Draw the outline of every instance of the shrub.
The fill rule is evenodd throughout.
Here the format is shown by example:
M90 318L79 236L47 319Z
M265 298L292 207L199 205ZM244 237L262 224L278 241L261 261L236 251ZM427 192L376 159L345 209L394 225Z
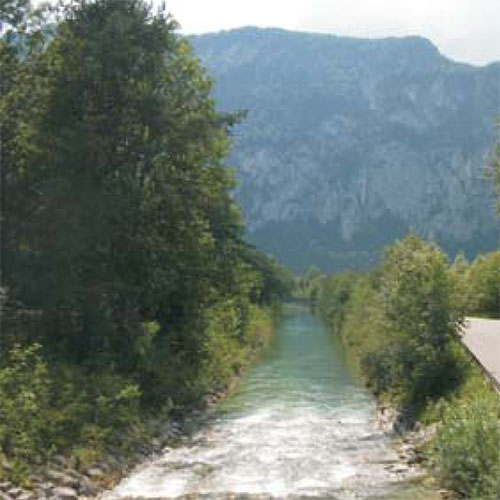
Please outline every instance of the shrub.
M49 377L47 365L42 358L40 344L34 344L23 346L16 344L4 357L5 366L0 369L0 403L2 414L0 420L0 446L3 453L21 463L33 458L47 450L50 437L50 420L48 420L51 381Z
M274 322L280 314L279 307L274 306L274 305L268 308L258 307L254 305L250 305L249 307L247 324L245 330L245 343L249 346L251 350L256 351L267 345L273 335L274 327Z
M444 406L442 418L443 423L439 431L435 442L434 463L438 473L447 485L469 500L497 500L500 496L500 448L499 405L495 394L480 393L474 399L463 401L454 401Z
M240 322L241 310L230 300L225 300L205 311L204 317L205 325L201 349L202 360L201 365L201 382L206 390L226 383L243 361L240 342Z

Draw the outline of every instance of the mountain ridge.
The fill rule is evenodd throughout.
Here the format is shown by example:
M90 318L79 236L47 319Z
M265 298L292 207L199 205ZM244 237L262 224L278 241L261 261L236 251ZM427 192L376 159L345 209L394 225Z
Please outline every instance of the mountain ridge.
M374 42L389 43L401 43L414 42L419 44L423 47L426 46L429 50L434 52L442 58L454 64L466 66L476 69L485 68L489 66L498 66L500 70L500 59L482 64L456 60L440 51L438 45L428 38L422 35L410 34L402 36L368 37L363 37L339 35L334 33L315 31L292 30L279 27L261 27L254 25L245 25L239 27L186 35L188 39L193 40L200 38L220 37L235 34L243 34L254 35L258 33L267 33L277 35L289 35L339 40L349 43L363 42L370 43Z
M463 250L469 255L495 248L498 242L498 223L495 217L493 190L482 174L485 159L496 138L494 123L498 113L498 62L478 67L446 59L430 41L421 37L374 39L343 38L333 35L247 27L218 33L190 37L198 56L215 80L214 96L221 110L249 109L248 118L236 131L229 163L238 166L239 185L235 192L248 224L248 237L261 249L272 253L292 269L300 271L315 263L325 270L365 267L374 263L384 245L410 231L437 241L451 254Z

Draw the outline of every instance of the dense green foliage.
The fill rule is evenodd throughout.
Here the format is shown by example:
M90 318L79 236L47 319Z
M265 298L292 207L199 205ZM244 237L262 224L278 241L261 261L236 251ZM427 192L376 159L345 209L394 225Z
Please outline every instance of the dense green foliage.
M4 452L11 456L15 456L27 461L33 453L44 445L45 437L48 430L46 419L50 402L48 368L46 363L42 359L39 352L41 347L39 344L34 344L24 349L17 345L11 350L9 362L0 372L0 392L2 407L2 421L0 425L0 441ZM23 418L18 417L23 414Z
M2 368L0 378L0 399L4 412L0 427L0 450L19 464L39 460L55 451L84 445L83 455L116 445L127 446L122 431L140 426L141 414L146 410L174 409L196 401L203 393L223 384L244 365L269 334L270 313L263 312L288 290L290 280L278 263L256 251L242 240L244 229L239 210L229 194L234 185L231 170L223 164L229 143L228 130L239 121L242 113L220 114L215 110L210 79L193 56L189 44L175 32L176 22L160 11L155 13L143 0L73 1L59 12L60 20L49 37L44 36L43 19L35 17L26 1L2 3L2 21L7 23L0 43L2 71L0 110L2 147Z
M460 363L454 348L454 335L455 327L461 319L461 312L455 309L452 302L454 288L452 276L444 254L432 244L426 243L414 236L409 236L386 250L383 264L369 275L361 276L347 274L329 277L321 286L319 302L320 311L334 331L339 331L358 352L360 367L377 392L388 392L397 396L407 405L421 405L429 398L436 398L453 389L460 380Z
M485 385L482 374L471 368L467 381L458 393L448 402L441 402L437 407L439 419L443 422L432 445L431 456L431 464L438 475L448 487L459 493L460 497L470 500L497 500L500 493L500 405L497 394Z
M455 279L455 285L456 289L454 299L454 303L461 305L466 313L472 315L479 315L500 318L500 251L484 254L480 254L469 264L462 255L457 256L453 264L452 269Z
M466 311L489 313L498 299L498 252L478 257L471 265L460 255L451 266L442 252L433 244L425 242L414 236L409 236L386 250L382 265L367 274L343 273L319 281L318 309L334 333L341 335L349 353L370 387L379 397L388 398L401 407L412 410L414 415L428 422L436 420L441 423L436 437L431 446L432 466L445 485L467 499L483 500L497 498L500 486L500 436L499 431L500 407L497 396L483 379L479 369L473 365L454 335Z

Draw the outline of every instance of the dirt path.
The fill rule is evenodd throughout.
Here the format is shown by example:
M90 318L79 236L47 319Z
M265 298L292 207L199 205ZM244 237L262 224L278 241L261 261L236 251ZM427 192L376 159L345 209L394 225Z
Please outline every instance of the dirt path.
M462 341L493 379L500 394L500 320L467 317L463 330Z

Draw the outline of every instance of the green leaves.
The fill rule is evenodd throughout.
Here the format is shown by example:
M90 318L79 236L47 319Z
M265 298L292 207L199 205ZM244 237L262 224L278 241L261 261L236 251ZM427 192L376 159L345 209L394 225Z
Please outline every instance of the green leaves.
M155 14L143 0L75 0L59 10L60 21L38 47L21 55L2 41L2 60L9 63L0 103L3 118L2 149L2 278L10 300L37 314L36 333L50 353L89 372L109 370L137 381L142 401L160 406L170 396L166 390L173 371L185 364L185 379L176 380L177 390L203 385L203 366L210 365L208 372L230 373L226 349L233 353L246 346L246 329L251 303L269 304L286 291L286 276L281 266L244 244L241 213L229 194L234 185L233 172L224 163L231 128L241 120L243 113L218 114L211 96L212 82L193 54L189 44L175 32L176 22L162 13ZM32 18L26 2L5 4L21 19ZM105 409L114 396L102 395Z
M495 394L489 394L483 391L468 400L456 401L449 403L443 403L444 407L442 417L443 424L439 430L434 446L434 464L438 473L452 489L458 492L465 498L473 500L497 500L500 489L500 428L498 424L500 417L498 401Z
M440 349L453 336L455 324L460 318L454 317L450 302L450 298L452 283L449 275L448 264L444 255L435 245L424 242L415 236L411 235L387 250L383 266L383 272L381 280L381 292L384 299L384 304L387 314L399 330L418 342L429 342L433 348Z
M6 232L4 276L12 294L28 306L56 313L62 309L101 317L90 328L102 327L100 332L82 331L83 335L95 334L137 335L142 321L156 321L164 308L171 319L182 321L182 315L172 314L174 293L188 305L184 309L193 311L212 288L221 289L226 285L217 267L223 261L229 275L239 259L238 252L230 252L242 234L241 218L228 193L234 181L222 162L228 146L227 127L237 121L237 117L217 114L210 96L211 82L192 54L189 45L174 33L176 25L168 16L154 15L145 2L132 0L97 0L90 2L76 2L68 6L46 51L20 64L5 100L6 114L12 117L12 137L8 135L10 158L3 184L7 194L2 213Z
M498 317L500 314L500 251L496 251L488 254L479 254L463 274L461 278L464 284L465 292L466 306L467 310L474 313L485 314L492 317Z
M463 374L453 348L455 329L463 317L463 310L452 302L456 295L455 282L445 255L433 244L421 240L413 234L387 248L382 266L366 277L343 275L334 276L323 281L320 297L320 309L331 324L334 331L340 332L356 352L362 370L377 393L387 392L400 398L403 404L418 406L424 404L427 398L435 398L454 389L460 381Z
M5 366L0 369L0 402L2 417L0 421L0 450L17 460L22 462L41 452L47 443L46 439L48 434L46 418L50 399L50 381L47 364L43 360L41 356L41 347L38 343L25 347L16 344L10 352L3 352L3 364L8 360Z
M12 329L5 339L19 338L28 348L15 345L0 373L0 452L28 465L36 456L73 448L75 461L85 466L111 447L126 448L142 437L139 422L144 409L169 410L193 402L216 385L223 385L263 345L272 328L272 319L253 304L269 305L286 292L286 273L277 263L244 243L241 213L228 192L234 187L233 171L224 165L230 130L242 117L242 113L218 114L211 96L212 82L194 56L188 43L175 33L176 23L168 16L153 13L148 3L141 0L76 0L60 10L61 20L55 27L29 31L32 13L27 2L10 0L0 4L7 11L12 37L0 40L2 71L0 103L2 154L2 239L2 286L12 311L8 323L2 315L2 329ZM42 360L40 345L29 346L32 337L42 342L47 361Z
M411 235L387 250L382 269L380 292L383 299L383 306L391 328L396 334L394 341L397 347L398 357L394 364L395 372L395 379L410 402L419 403L446 392L455 386L460 379L460 372L458 363L454 358L452 346L455 329L462 318L461 312L450 303L453 295L453 283L448 263L443 253L433 244L424 242L415 236Z

